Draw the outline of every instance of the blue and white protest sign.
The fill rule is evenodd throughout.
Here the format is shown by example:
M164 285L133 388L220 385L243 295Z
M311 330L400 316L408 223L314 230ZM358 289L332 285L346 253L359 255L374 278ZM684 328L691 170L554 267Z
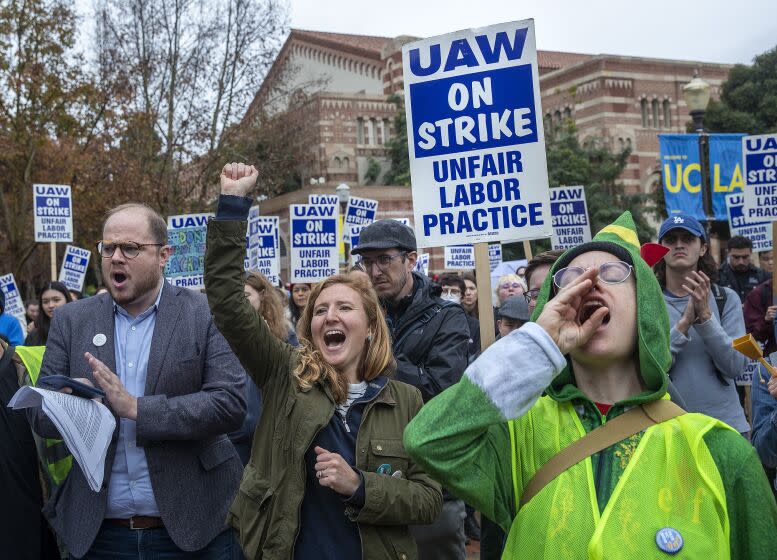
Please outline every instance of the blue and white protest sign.
M777 221L777 134L765 134L767 135L747 136L742 139L742 151L745 170L744 209L744 217L751 221L765 220L770 221Z
M279 285L280 275L279 216L254 216L249 218L248 226L247 259L250 270L255 270L261 273L274 285Z
M470 270L475 268L475 254L473 245L458 245L456 246L446 246L444 249L444 268L450 270Z
M563 186L550 189L550 197L553 232L551 243L554 250L566 249L590 241L592 237L591 232L584 189L582 186Z
M165 268L165 276L172 285L198 290L204 287L204 260L208 218L214 213L201 213L170 216L168 218L168 243L173 250Z
M409 227L412 227L412 225L409 218L392 218L392 219L401 223Z
M5 297L5 305L4 312L15 317L21 325L23 334L27 332L27 328L26 319L23 301L20 294L13 273L0 276L0 287Z
M363 198L351 196L349 199L345 214L344 227L345 232L344 241L347 243L352 243L351 239L352 235L349 228L353 226L363 227L370 224L375 220L378 204L377 200Z
M548 195L548 184L534 26L532 19L462 31L406 44L402 48L408 140L416 237L419 247L447 246L477 242L523 240L549 237L552 233Z
M66 285L68 289L79 291L83 291L83 286L91 255L91 251L67 244L59 275L59 281Z
M493 272L498 265L502 263L502 248L501 243L494 243L489 245L489 255L490 271Z
M738 375L735 379L735 384L738 386L751 386L753 379L757 379L759 367L759 362L755 360L748 360L744 370L742 374Z
M67 185L33 184L35 242L73 242L73 221L71 187Z
M335 206L338 210L339 214L339 199L338 195L334 194L310 194L308 197L308 204L315 205L328 205Z
M746 237L752 241L753 245L753 251L764 251L772 249L772 231L771 222L767 221L749 221L744 215L744 194L732 194L726 196L726 200L729 223L731 235L740 235Z
M428 253L418 253L418 254L415 266L413 270L422 274L425 276L428 275L430 256Z
M296 204L290 206L290 220L291 242L290 255L291 283L313 283L321 281L337 273L339 264L338 229L338 222L339 218L336 207L328 204L319 205L309 204Z

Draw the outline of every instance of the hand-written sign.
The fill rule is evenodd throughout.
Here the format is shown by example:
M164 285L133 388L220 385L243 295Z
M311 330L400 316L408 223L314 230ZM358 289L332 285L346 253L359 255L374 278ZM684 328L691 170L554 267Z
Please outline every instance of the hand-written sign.
M551 230L545 150L533 20L527 20L449 34L408 44L403 47L406 111L416 233L420 247L447 246L484 241L508 241L549 237Z
M168 216L168 243L173 251L165 268L165 276L172 285L198 290L204 287L204 265L205 247L207 232L207 222L212 213L194 214Z

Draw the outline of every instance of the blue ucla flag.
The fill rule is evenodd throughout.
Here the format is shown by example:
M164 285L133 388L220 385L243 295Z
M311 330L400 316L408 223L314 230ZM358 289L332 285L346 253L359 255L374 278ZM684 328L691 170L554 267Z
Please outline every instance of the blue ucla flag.
M695 134L661 134L659 138L666 207L668 215L679 213L689 214L700 220L706 219L702 204L700 163L699 156L699 136ZM742 192L743 182L741 160L741 134L709 134L710 183L714 220L728 220L725 196L731 193Z

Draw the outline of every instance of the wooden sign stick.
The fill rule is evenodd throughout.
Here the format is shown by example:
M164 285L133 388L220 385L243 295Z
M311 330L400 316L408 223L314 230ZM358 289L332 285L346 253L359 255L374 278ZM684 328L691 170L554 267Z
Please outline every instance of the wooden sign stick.
M494 317L492 304L491 275L488 242L474 243L478 298L478 316L480 324L481 352L493 343L495 339Z
M51 281L57 281L57 269L56 242L50 242L50 248L51 270Z

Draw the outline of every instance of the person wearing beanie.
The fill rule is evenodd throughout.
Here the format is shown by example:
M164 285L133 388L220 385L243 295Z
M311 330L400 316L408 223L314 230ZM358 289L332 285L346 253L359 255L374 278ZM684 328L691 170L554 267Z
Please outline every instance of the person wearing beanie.
M5 294L0 289L0 337L10 344L12 346L19 346L24 344L24 334L21 326L17 318L9 314L5 313Z
M669 376L684 400L688 411L704 413L726 423L747 437L750 431L735 385L735 378L744 372L748 359L732 347L732 339L746 334L742 306L736 293L731 289L715 284L716 276L715 263L708 249L704 228L694 217L680 213L665 220L659 230L659 243L669 250L664 259L655 265L654 271L661 286L670 322L670 345L673 361Z
M652 250L641 252L632 216L627 211L588 242L567 251L553 266L541 290L532 321L490 346L466 371L460 382L428 403L404 431L405 449L436 479L509 532L503 558L663 558L681 551L680 558L773 558L773 536L777 528L777 508L754 450L737 432L716 419L697 413L685 413L666 399L667 373L672 363L668 317L659 284L643 255L653 260ZM547 462L585 438L590 444L605 424L623 426L623 420L643 416L635 431L607 447L573 452L578 460L539 482L532 479Z

